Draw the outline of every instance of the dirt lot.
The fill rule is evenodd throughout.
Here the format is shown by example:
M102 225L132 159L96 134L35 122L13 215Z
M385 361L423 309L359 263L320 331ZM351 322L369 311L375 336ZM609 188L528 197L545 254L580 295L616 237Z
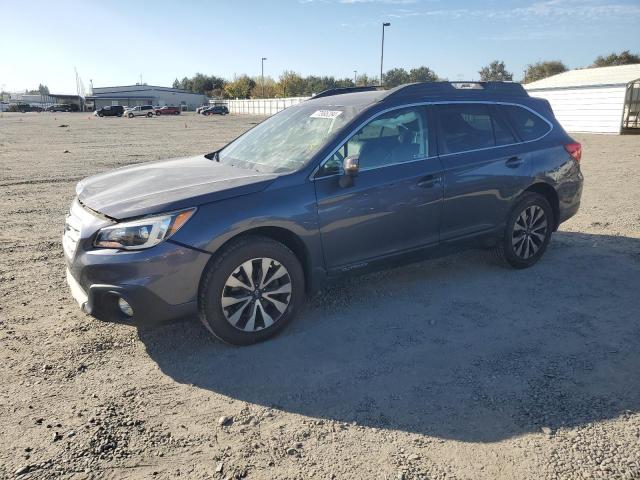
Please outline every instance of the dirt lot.
M93 118L83 114L2 114L0 120L0 329L0 478L85 478L414 479L528 479L565 478L640 479L640 136L575 136L584 146L585 190L580 214L560 228L542 262L525 272L503 268L483 252L471 252L342 282L313 298L298 319L279 337L255 347L235 348L213 341L195 320L148 330L97 321L81 313L66 289L60 240L64 217L74 195L74 183L84 176L126 164L212 151L260 119L248 117Z

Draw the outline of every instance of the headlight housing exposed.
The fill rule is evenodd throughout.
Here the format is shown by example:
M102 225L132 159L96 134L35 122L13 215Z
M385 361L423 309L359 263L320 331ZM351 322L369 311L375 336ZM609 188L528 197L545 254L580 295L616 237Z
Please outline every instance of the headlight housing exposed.
M147 249L154 246L169 238L179 230L192 216L196 208L192 209L141 218L137 220L127 221L100 229L94 241L94 247L133 250Z

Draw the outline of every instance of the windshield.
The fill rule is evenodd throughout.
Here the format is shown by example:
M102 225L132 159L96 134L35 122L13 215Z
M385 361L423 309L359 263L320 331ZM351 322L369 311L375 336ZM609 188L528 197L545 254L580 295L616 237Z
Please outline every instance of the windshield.
M360 112L362 106L321 106L305 103L288 108L267 119L230 144L219 152L218 158L220 162L246 168L275 173L295 171L304 166L319 149Z

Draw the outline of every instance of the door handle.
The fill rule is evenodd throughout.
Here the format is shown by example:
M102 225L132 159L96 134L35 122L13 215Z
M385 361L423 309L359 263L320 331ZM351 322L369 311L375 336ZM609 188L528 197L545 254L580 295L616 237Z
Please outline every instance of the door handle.
M517 156L516 156L509 158L505 163L506 166L510 168L516 168L520 166L524 161L521 157Z
M440 184L442 177L440 174L431 174L433 175L428 175L424 177L418 182L418 186L422 188L431 188L435 186Z

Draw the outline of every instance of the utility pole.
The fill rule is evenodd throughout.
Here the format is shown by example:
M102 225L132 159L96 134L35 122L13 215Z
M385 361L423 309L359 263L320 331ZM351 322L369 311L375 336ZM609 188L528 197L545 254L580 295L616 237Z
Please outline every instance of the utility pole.
M382 32L381 53L380 74L380 85L383 86L383 70L384 50L384 43L385 27L387 27L391 25L392 24L388 22L384 22L382 25Z
M354 70L354 86L357 86L357 70Z
M262 95L263 99L265 97L264 86L264 61L268 59L266 57L262 57L261 60L261 75L262 91Z

